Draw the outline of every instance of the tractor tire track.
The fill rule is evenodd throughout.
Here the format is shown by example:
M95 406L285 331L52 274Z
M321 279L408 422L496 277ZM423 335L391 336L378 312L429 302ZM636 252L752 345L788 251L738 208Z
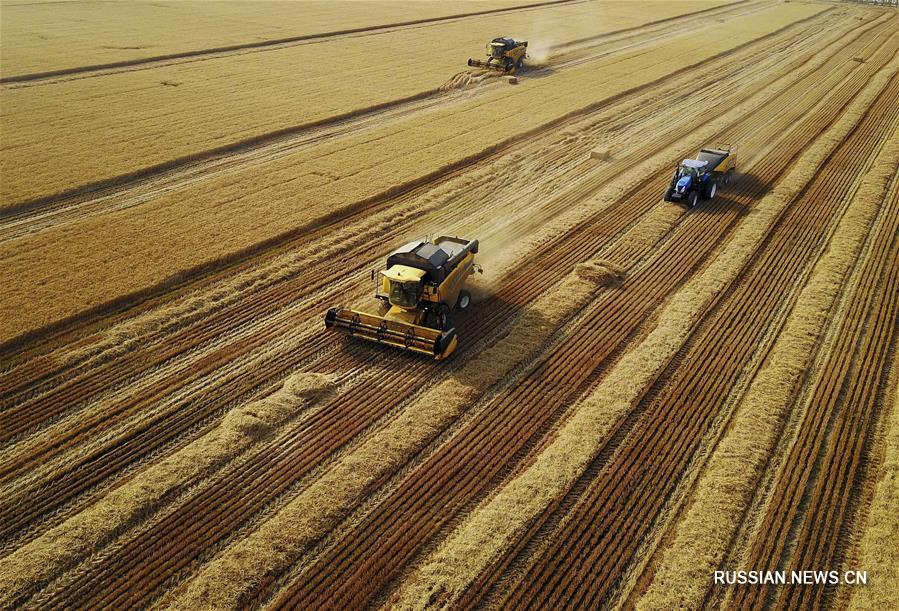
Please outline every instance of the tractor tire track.
M395 570L422 541L415 528L432 529L461 503L466 495L465 488L489 482L497 472L496 462L515 454L515 446L529 437L528 428L533 431L561 400L560 396L580 390L575 376L587 377L617 343L611 340L604 349L601 342L583 345L598 326L608 334L615 326L615 318L584 328L578 342L568 342L568 351L579 350L579 355L555 354L548 362L561 369L560 379L550 380L542 377L554 366L545 363L508 397L489 409L487 419L468 431L461 431L449 441L447 448L421 468L412 481L386 503L368 523L371 530L362 528L345 536L348 546L321 558L277 600L280 605L310 604L324 587L333 594L336 606L361 604L389 579L389 570ZM630 326L639 324L646 313L639 308L659 303L659 293L637 296L639 290L674 290L680 274L707 251L697 246L704 238L713 237L713 242L739 216L731 210L729 220L714 219L725 226L713 231L710 223L693 228L698 235L684 235L686 228L667 244L672 251L686 248L694 255L668 252L666 248L644 268L667 277L625 281L624 293L637 304L614 304L614 297L600 301L593 310L594 317L604 311L610 317L620 317L623 311L633 317ZM539 407L539 412L516 420L506 411L516 405L527 411L519 397L527 395L527 405ZM830 112L836 115L842 107L842 101L833 101ZM578 363L578 374L559 363ZM460 455L469 457L474 463L462 462ZM625 341L632 331L623 331ZM672 271L672 260L680 264ZM524 426L524 430L509 427ZM720 212L727 219L727 211Z

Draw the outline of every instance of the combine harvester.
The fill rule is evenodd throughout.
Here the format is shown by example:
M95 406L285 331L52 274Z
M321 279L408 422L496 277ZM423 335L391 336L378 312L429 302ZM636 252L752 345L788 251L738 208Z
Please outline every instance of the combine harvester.
M686 202L691 209L697 205L700 199L707 200L713 200L721 186L727 186L732 182L736 167L736 146L725 145L714 148L705 148L701 149L697 159L684 159L678 166L664 197L665 201L674 202Z
M468 66L485 68L511 74L516 70L522 68L526 54L528 41L517 41L508 37L497 37L487 44L487 60L468 59Z
M452 354L457 344L456 333L451 321L451 310L464 310L470 305L471 295L462 288L466 279L474 273L483 271L474 261L474 256L478 251L478 241L442 236L433 241L425 240L410 243L388 255L386 269L372 273L373 279L377 278L376 298L381 301L381 313L377 315L336 307L328 310L325 317L325 327L378 343L432 356L440 361Z

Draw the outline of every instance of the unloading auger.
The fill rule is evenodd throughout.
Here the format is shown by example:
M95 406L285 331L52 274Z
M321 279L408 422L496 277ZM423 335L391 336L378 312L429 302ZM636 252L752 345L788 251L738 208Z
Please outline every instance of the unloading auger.
M483 270L473 262L478 249L478 241L442 236L434 240L421 240L408 244L388 255L386 269L371 274L377 280L376 297L381 303L381 311L379 315L338 307L330 308L325 315L326 328L378 343L432 356L438 360L446 358L455 350L457 343L456 332L452 325L452 312L466 309L471 304L471 294L462 288L469 276Z

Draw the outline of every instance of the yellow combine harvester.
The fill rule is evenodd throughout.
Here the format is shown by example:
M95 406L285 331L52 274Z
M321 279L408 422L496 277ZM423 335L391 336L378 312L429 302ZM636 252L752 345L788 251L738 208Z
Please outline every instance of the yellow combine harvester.
M452 309L463 310L470 305L471 295L462 288L466 279L476 271L483 271L474 262L474 256L478 251L478 241L442 236L433 241L427 240L412 242L388 255L387 268L377 273L376 298L381 301L381 314L377 315L338 307L328 309L325 318L326 327L374 342L432 356L439 360L446 358L455 350L457 344L456 333L451 321Z
M528 42L515 40L507 37L498 37L487 44L487 61L468 58L468 65L472 67L479 67L511 73L522 67L526 54Z

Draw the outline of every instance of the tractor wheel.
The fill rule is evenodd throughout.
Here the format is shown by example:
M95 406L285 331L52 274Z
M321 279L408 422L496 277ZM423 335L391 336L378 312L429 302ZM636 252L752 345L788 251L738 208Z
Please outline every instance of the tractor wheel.
M697 191L692 191L688 197L687 204L689 208L695 208L697 204L699 199L699 195Z
M671 202L675 200L672 196L674 192L674 188L668 188L665 194L664 199L666 201Z
M466 310L469 306L471 302L471 297L470 293L464 290L461 290L458 296L456 307L457 310L462 311Z

